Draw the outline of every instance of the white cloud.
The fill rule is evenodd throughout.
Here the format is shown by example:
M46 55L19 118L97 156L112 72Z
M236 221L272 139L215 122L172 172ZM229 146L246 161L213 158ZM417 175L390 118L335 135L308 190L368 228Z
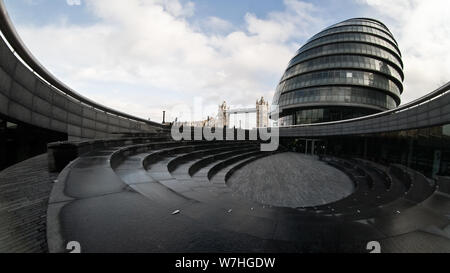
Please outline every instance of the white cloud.
M402 96L403 103L424 95L442 85L450 80L450 16L448 16L448 10L450 10L450 1L446 0L430 0L426 1L420 0L357 0L367 7L367 14L372 17L376 17L385 22L392 31L398 42L403 55L405 78L404 86L405 90Z
M39 60L62 80L83 94L111 107L146 118L151 116L153 120L160 120L162 111L184 102L190 104L193 97L201 97L209 109L217 109L217 105L226 99L229 104L240 106L253 105L256 99L262 96L271 99L275 88L287 63L299 45L298 42L320 30L324 25L322 21L313 16L319 12L313 5L293 0L285 0L286 11L270 13L265 20L248 13L245 18L246 26L239 28L220 18L210 18L216 27L230 30L223 32L201 32L187 20L196 10L191 1L184 4L177 0L158 0L154 1L136 0L87 0L83 2L98 20L95 24L87 26L60 24L41 26L19 25L19 31L26 43ZM214 113L207 112L204 116Z
M66 0L66 3L70 6L77 6L81 5L81 0Z
M202 22L202 26L200 26L200 29L203 29L209 32L216 33L223 33L229 31L233 28L233 26L230 22L215 16L211 16Z
M314 26L323 26L323 20L316 16L319 10L312 4L294 0L285 0L284 2L286 6L286 11L282 12L273 12L269 14L268 20L260 19L254 15L249 13L246 15L246 19L248 26L248 31L253 34L258 35L263 40L268 40L280 43L281 42L285 42L293 38L302 38L311 36L320 29Z
M188 2L184 5L183 5L177 0L156 0L155 3L161 3L164 7L164 9L172 15L176 17L189 17L193 15L195 10L195 4L192 2Z

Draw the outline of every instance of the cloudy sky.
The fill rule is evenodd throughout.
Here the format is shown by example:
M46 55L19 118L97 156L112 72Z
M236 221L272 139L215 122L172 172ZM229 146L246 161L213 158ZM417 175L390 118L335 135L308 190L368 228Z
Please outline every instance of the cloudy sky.
M163 110L167 110L170 118L190 119L187 111L194 105L203 105L203 109L197 110L194 119L216 114L218 104L225 100L234 107L254 106L256 99L262 96L271 100L278 81L292 55L308 38L327 26L352 17L371 17L383 21L395 36L402 52L405 66L405 91L402 97L404 103L428 93L450 80L450 0L329 0L311 1L285 0L116 0L4 0L19 33L26 44L39 61L57 77L80 93L105 105L145 118L161 122Z

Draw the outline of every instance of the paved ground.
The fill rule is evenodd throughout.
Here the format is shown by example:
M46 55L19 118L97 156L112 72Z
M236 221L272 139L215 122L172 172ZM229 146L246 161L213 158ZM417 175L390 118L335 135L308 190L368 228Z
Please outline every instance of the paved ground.
M48 252L46 237L46 215L49 195L53 184L52 181L56 178L57 174L52 174L47 171L47 153L22 162L0 172L0 253L23 252Z
M228 181L229 186L237 193L248 199L269 205L293 207L321 205L344 198L352 193L354 188L352 182L349 177L337 169L319 160L315 157L297 153L289 152L274 155L260 159L235 172Z

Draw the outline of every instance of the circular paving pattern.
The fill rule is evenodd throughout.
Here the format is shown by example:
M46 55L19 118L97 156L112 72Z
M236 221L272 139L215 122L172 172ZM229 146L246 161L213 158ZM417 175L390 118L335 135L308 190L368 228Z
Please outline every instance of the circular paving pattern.
M333 202L341 199L351 194L354 190L354 185L350 178L345 174L339 170L319 160L315 157L297 153L287 152L265 157L251 163L235 172L228 180L228 185L235 192L247 199L261 203L275 206L294 207L316 206Z

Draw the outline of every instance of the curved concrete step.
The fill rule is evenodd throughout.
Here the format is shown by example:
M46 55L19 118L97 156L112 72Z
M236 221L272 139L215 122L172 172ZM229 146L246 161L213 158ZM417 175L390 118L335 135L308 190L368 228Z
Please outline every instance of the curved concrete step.
M430 180L420 173L416 171L410 169L405 166L395 165L392 167L399 168L402 170L409 181L409 186L406 190L405 198L413 202L417 203L421 202L430 196L435 192L436 188L436 184L434 181Z
M212 155L207 156L197 160L192 163L188 170L189 175L191 176L195 176L197 172L198 172L202 169L208 167L206 166L211 165L220 160L223 160L238 154L241 153L253 150L257 150L255 149L259 148L253 145L249 145L251 146L241 148L237 151L230 151Z
M196 179L186 176L177 176L172 180L165 180L160 182L175 191L179 192L188 198L205 203L213 203L223 207L232 207L245 205L252 208L260 206L266 207L265 205L242 199L234 194L231 189L226 186L225 178L230 170L235 170L240 166L244 166L243 162L247 162L261 158L261 157L269 155L269 153L263 153L258 151L258 153L252 152L244 153L240 155L227 159L215 164L212 168L225 163L217 174L209 183L205 183L205 181ZM207 179L206 174L205 177Z
M220 170L216 173L211 181L212 184L219 185L224 184L226 185L228 180L233 174L235 172L250 163L257 160L274 154L274 152L260 152L249 157L245 157L231 164L226 166Z
M220 161L212 166L207 172L207 176L210 181L212 181L212 178L223 169L235 163L250 157L253 156L257 155L261 153L261 151L257 150L256 151L252 151L237 155L231 157L224 160Z
M132 147L128 150L120 148L121 152L116 154L121 162L112 170L114 149L100 150L87 156L81 157L66 167L56 183L63 193L73 193L73 188L66 188L68 182L78 184L78 190L84 195L70 197L52 196L49 211L48 225L51 231L49 237L53 246L52 251L61 251L64 247L64 242L75 240L82 244L84 252L108 251L135 252L163 252L236 251L256 251L263 249L267 251L276 251L280 246L284 250L314 249L314 244L318 241L322 242L321 250L340 251L347 249L365 251L365 246L357 243L372 240L380 240L409 232L425 225L442 226L449 223L445 217L426 213L433 207L442 206L440 211L445 210L446 203L441 200L441 195L434 194L426 206L416 206L398 215L392 215L357 222L339 217L326 217L293 209L269 207L240 200L228 192L218 192L219 187L226 188L225 183L195 183L195 177L187 183L178 179L155 181L143 176L134 174L136 170L145 171L143 162L150 151L143 151L144 147ZM219 169L225 179L228 173L251 158L247 157L233 162L229 158L225 159L229 164ZM178 147L176 155L170 152L155 164L167 165L170 160L182 154L184 147ZM59 239L54 239L57 232L55 227L65 227L64 232ZM109 191L116 186L116 182L122 183L118 191ZM209 184L215 187L212 193L207 192ZM178 214L172 215L173 210L179 210ZM89 176L90 185L84 182ZM221 174L212 178L217 180ZM155 163L149 171L154 170Z
M185 165L199 159L202 159L209 156L214 155L220 154L226 152L234 152L254 146L254 144L239 143L239 144L220 145L220 147L204 150L196 151L179 156L178 156L169 162L167 167L170 173L175 172L180 165ZM188 170L185 171L188 173Z
M349 216L357 218L363 218L368 212L372 212L379 206L385 206L390 203L401 197L404 192L404 189L401 184L397 183L392 187L388 189L385 185L390 184L382 180L380 181L383 177L377 172L370 172L363 166L358 166L359 170L365 172L368 177L371 177L370 181L371 185L366 185L362 191L360 186L364 186L364 183L357 183L358 185L354 193L347 197L337 201L324 205L311 208L317 212L315 213L322 213L328 215L332 215ZM351 176L353 180L358 178L355 176ZM348 162L345 166L352 166ZM348 172L348 168L343 170Z
M327 215L337 215L343 218L360 219L375 218L379 219L404 212L414 208L419 203L427 199L434 190L431 184L423 177L418 177L423 180L415 181L415 180L404 182L397 178L394 174L390 175L386 175L370 168L370 163L358 166L370 175L375 183L373 189L365 194L363 201L353 197L349 200L341 200L332 205L328 204L326 209L316 211ZM411 195L407 196L409 192Z
M174 158L178 156L187 155L191 153L197 153L203 151L207 151L211 149L224 147L224 143L205 142L195 144L191 146L189 142L183 145L179 145L178 147L170 148L159 149L155 149L148 154L147 158L144 159L143 164L146 169L150 169L152 164L157 162L161 159L164 159L168 157L174 157ZM231 143L226 144L231 146Z
M348 164L344 164L345 161L329 160L331 161L327 161L328 164L340 170L349 176L353 182L355 187L355 191L348 196L344 198L324 205L309 207L301 207L298 209L307 210L311 210L317 213L321 213L322 212L327 213L335 211L335 207L340 206L345 206L353 203L360 199L366 198L370 191L373 184L372 180L369 181L366 173L362 173L362 169L355 169L354 166L348 166Z
M147 172L152 180L156 181L170 190L188 199L217 206L219 207L231 209L241 207L246 204L249 209L253 210L257 207L269 208L269 206L260 205L252 202L248 202L244 200L236 200L236 197L232 194L230 189L224 183L218 184L204 183L193 180L191 177L186 174L183 178L167 171L167 163L179 157L183 157L187 154L179 154L173 157L169 157L159 161ZM239 149L238 152L242 153L244 149ZM257 149L252 145L249 146L253 149ZM145 155L138 155L141 158ZM145 183L138 183L140 185Z
M168 167L170 162L172 162L178 158L189 157L192 152L196 153L196 155L200 155L209 151L212 149L223 148L224 144L201 144L203 145L189 146L182 146L174 148L154 151L150 153L146 156L142 162L144 167L147 171L151 177L158 181L164 180L173 179ZM173 163L173 167L177 166Z
M180 164L178 164L170 170L170 165L168 168L174 178L179 179L191 179L191 175L190 173L194 167L191 167L200 162L213 162L213 158L224 158L252 150L254 149L254 145L250 144L251 145L240 145L236 146L217 149L207 151L206 155L198 154L194 157L188 156L189 160L185 162L185 160L179 160L185 156L181 156L169 162L169 166L173 161L176 161ZM199 165L197 165L196 168L200 169ZM206 180L202 182L207 182Z

